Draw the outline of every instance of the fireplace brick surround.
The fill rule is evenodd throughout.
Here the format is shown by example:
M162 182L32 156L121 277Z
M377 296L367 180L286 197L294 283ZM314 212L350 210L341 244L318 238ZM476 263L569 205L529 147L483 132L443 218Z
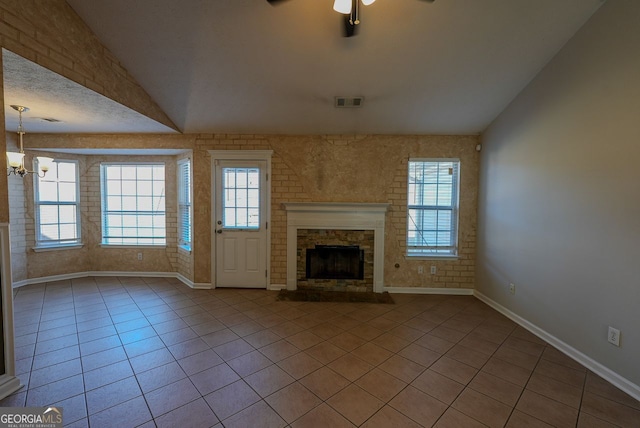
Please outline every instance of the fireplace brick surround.
M373 291L374 234L374 230L351 230L329 229L297 229L297 286L301 289L318 289L328 291L365 291L369 292ZM359 249L364 251L364 279L321 279L307 278L307 250L315 247L317 245L342 245L347 246L358 245Z
M287 213L287 289L294 290L298 288L310 287L346 291L367 291L382 292L384 287L384 241L385 219L389 204L385 203L283 203ZM305 278L304 269L300 264L307 261L303 256L304 250L310 246L311 240L315 244L336 244L341 243L349 245L371 246L373 251L369 251L371 260L368 264L365 248L365 280L347 283L354 280L332 280L321 285L320 280L313 280L312 284ZM315 231L313 237L307 237L309 229ZM355 241L364 238L362 243ZM367 265L371 267L367 274ZM367 276L371 276L370 283Z

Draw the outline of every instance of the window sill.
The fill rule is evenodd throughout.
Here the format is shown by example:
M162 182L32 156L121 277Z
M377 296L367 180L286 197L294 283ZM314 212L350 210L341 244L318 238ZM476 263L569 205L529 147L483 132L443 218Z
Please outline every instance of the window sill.
M166 244L156 245L128 245L110 244L106 244L102 243L99 247L106 248L127 249L127 248L132 249L145 249L143 248L152 249L166 249L167 245Z
M440 255L442 256L436 255L407 255L409 254L405 255L405 259L410 260L459 260L461 256L455 255Z
M33 252L41 252L56 251L74 249L78 249L82 248L85 244L71 244L67 245L46 246L42 246L32 247Z

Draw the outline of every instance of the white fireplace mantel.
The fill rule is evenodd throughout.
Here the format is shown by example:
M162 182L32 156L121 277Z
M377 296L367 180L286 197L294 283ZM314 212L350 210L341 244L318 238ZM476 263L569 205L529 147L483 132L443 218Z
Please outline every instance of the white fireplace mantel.
M297 287L297 229L324 229L347 230L374 230L374 238L373 287L374 292L382 292L384 285L384 242L385 214L389 207L389 203L282 203L287 213L287 289L294 291Z

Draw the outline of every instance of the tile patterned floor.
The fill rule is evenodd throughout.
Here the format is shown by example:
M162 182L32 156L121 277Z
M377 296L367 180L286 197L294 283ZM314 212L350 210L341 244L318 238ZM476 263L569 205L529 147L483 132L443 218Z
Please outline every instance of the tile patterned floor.
M640 427L640 403L620 391L471 296L394 295L397 304L317 303L276 302L276 293L263 290L192 290L175 280L152 278L107 278L97 277L22 287L15 292L15 314L17 371L25 387L0 402L0 406L63 406L66 426L79 427L354 427L576 427Z

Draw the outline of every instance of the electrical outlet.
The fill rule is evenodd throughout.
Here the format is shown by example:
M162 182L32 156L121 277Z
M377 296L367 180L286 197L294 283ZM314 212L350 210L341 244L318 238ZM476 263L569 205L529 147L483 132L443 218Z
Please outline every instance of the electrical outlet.
M137 255L137 259L140 261L143 260L143 253L141 252L140 251Z
M617 329L610 326L609 325L608 332L608 342L609 342L614 345L619 347L620 345L620 330Z
M514 283L510 283L509 286L509 290L511 294L515 294L516 288L515 290L515 285Z
M423 274L424 272L424 267L422 266L418 266L418 274Z
M431 275L435 275L436 273L436 266L431 266L430 271Z

